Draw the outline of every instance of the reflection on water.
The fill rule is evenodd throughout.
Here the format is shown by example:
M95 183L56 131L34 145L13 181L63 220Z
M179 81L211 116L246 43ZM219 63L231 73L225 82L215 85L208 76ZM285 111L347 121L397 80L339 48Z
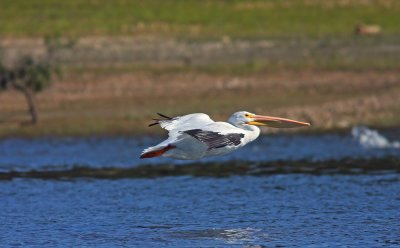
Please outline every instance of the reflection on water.
M138 159L141 150L160 141L162 137L155 138L145 137L90 137L88 138L53 138L19 139L13 138L0 140L0 170L6 171L12 169L24 170L37 169L65 169L76 165L92 167L131 167L145 164L170 163L179 164L188 163L188 161L178 161L165 158L159 158L143 160ZM352 129L352 133L345 135L328 134L320 135L279 135L263 136L252 143L239 150L227 155L218 157L212 157L200 160L201 162L230 161L234 160L249 161L276 161L281 160L286 161L301 160L320 161L347 158L371 158L391 156L400 157L399 137L391 134L391 141L376 131L361 127Z
M260 229L256 229L248 227L248 228L224 229L215 229L195 230L177 231L169 233L174 237L181 239L209 239L220 240L228 244L235 244L250 243L248 242L255 243L259 242L262 243L268 239L268 235Z

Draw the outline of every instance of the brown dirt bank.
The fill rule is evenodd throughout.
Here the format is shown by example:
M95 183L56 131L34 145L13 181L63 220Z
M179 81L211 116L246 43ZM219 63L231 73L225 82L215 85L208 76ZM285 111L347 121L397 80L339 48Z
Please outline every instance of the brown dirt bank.
M38 96L41 121L38 126L20 126L19 122L28 119L24 98L16 92L0 92L0 136L29 135L75 135L98 134L125 134L160 133L159 128L147 128L147 123L155 112L176 115L194 112L204 112L210 114L215 120L225 120L233 111L246 110L258 113L292 118L312 122L313 126L311 130L328 130L338 128L346 128L359 124L383 127L400 126L400 71L392 70L362 70L358 71L326 70L294 70L260 71L249 74L209 73L192 70L172 70L161 67L154 70L121 70L105 71L94 69L75 74L68 74L51 88Z

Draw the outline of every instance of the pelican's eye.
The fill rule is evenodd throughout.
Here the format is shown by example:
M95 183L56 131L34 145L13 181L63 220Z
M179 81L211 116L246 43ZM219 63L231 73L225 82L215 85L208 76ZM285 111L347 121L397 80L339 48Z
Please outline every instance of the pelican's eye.
M250 114L246 114L244 115L246 118L250 118L251 117Z

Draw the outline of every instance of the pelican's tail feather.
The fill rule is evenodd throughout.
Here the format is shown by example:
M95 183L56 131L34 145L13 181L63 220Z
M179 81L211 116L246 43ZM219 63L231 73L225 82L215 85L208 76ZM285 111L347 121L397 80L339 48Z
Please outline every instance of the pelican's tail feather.
M140 158L140 159L156 157L163 155L166 152L177 147L173 146L174 145L168 145L166 146L158 146L150 147L144 150L141 155Z
M152 118L154 119L151 119L155 122L149 124L148 126L150 127L155 125L160 124L163 122L167 121L171 121L174 119L172 118L160 113L156 113L161 117L165 119Z

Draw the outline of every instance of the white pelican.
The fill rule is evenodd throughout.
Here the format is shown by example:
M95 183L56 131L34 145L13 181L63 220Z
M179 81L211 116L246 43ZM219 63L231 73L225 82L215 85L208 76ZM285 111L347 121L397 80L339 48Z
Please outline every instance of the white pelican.
M240 111L231 115L227 122L214 122L208 115L201 113L190 114L171 118L162 114L158 113L163 119L152 119L156 121L148 126L159 125L163 128L169 131L169 138L155 146L146 149L141 153L140 159L160 156L190 160L199 159L207 156L222 155L233 151L256 139L260 133L260 129L256 126L266 126L280 128L288 128L304 126L310 126L309 123L282 118L258 115L244 111Z

